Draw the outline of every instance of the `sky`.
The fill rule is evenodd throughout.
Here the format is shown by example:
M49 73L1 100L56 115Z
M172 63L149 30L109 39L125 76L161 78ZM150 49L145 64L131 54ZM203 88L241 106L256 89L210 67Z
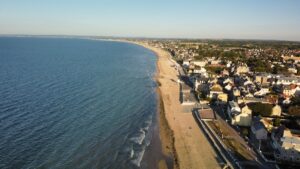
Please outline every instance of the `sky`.
M286 40L300 41L300 0L0 0L0 34L57 35L84 35L107 36L138 37L169 38L202 38L225 39L263 39Z

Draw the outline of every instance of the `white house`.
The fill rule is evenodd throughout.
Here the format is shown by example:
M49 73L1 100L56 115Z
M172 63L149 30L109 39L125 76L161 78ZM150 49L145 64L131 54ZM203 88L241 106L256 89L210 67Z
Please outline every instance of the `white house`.
M223 84L225 84L229 83L234 84L232 79L230 78L226 78L223 82Z
M283 77L278 77L277 80L276 84L280 85L278 84L288 85L293 84L300 85L300 77L294 77L287 76Z
M188 60L184 60L183 62L183 66L187 68L189 67L190 63L190 61Z
M245 83L244 81L244 86L249 85L253 85L253 82L249 80L248 79Z
M269 93L270 93L270 91L269 87L263 86L262 88L261 86L261 89L253 94L256 96L263 96Z
M227 68L230 68L232 63L231 61L228 61L226 65Z
M202 75L206 74L206 69L202 67L198 68L195 68L193 71L194 74L204 74Z
M288 68L288 70L291 74L292 73L296 74L297 73L297 69L292 67L293 68Z
M227 91L231 91L231 90L233 87L230 83L228 84L224 87Z
M205 61L193 61L192 63L197 66L202 67L203 67L209 62Z
M228 105L227 112L231 120L231 124L234 125L243 126L247 127L251 126L252 118L252 110L245 104L240 107L236 102L230 101Z
M238 114L242 111L241 110L237 103L233 101L229 101L227 109L228 116L230 117L232 113L233 114Z

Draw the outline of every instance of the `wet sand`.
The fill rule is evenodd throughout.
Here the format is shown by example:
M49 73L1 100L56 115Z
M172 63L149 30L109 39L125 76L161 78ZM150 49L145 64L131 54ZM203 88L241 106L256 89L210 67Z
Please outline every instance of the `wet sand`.
M174 150L169 148L173 148L173 144L172 140L173 140L172 132L166 122L166 120L164 116L162 101L159 94L158 95L158 110L156 115L156 119L153 124L153 129L151 141L150 145L146 148L145 154L143 158L143 162L147 165L142 165L141 168L157 169L161 169L174 168L174 161L173 152ZM163 147L168 149L166 151L162 151ZM169 138L162 141L161 138ZM162 135L163 137L160 136Z
M172 168L189 169L204 169L208 168L212 169L217 168L221 168L219 164L217 155L213 148L198 126L191 113L187 113L186 109L180 104L179 97L179 84L177 83L178 73L173 66L174 62L168 52L158 48L153 47L141 42L135 43L151 50L158 56L157 67L157 72L156 79L158 83L158 93L160 97L159 128L159 134L162 146L162 150L165 155L171 157L173 160ZM159 168L168 168L170 165L163 161L159 161Z

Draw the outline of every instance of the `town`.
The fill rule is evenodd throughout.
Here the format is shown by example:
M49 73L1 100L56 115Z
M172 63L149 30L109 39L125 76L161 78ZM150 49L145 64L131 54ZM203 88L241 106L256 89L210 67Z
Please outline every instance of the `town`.
M168 51L172 58L176 63L171 66L179 72L178 82L180 85L180 101L183 106L190 107L199 125L224 161L232 168L251 168L255 167L264 168L287 168L300 165L300 47L300 43L294 42L264 41L229 40L151 40L147 39L142 42L151 46Z

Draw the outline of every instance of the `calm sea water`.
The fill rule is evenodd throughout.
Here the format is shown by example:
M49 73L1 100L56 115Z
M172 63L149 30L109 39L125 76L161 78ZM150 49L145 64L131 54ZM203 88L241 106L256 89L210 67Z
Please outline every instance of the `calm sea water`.
M156 68L155 64L156 60L154 53L139 46L127 43L76 39L1 37L0 42L0 168L4 169L9 168L17 169L22 168L136 168L143 163L142 158L146 148L150 143L152 126L156 116L157 103L155 89L155 83L152 78Z

